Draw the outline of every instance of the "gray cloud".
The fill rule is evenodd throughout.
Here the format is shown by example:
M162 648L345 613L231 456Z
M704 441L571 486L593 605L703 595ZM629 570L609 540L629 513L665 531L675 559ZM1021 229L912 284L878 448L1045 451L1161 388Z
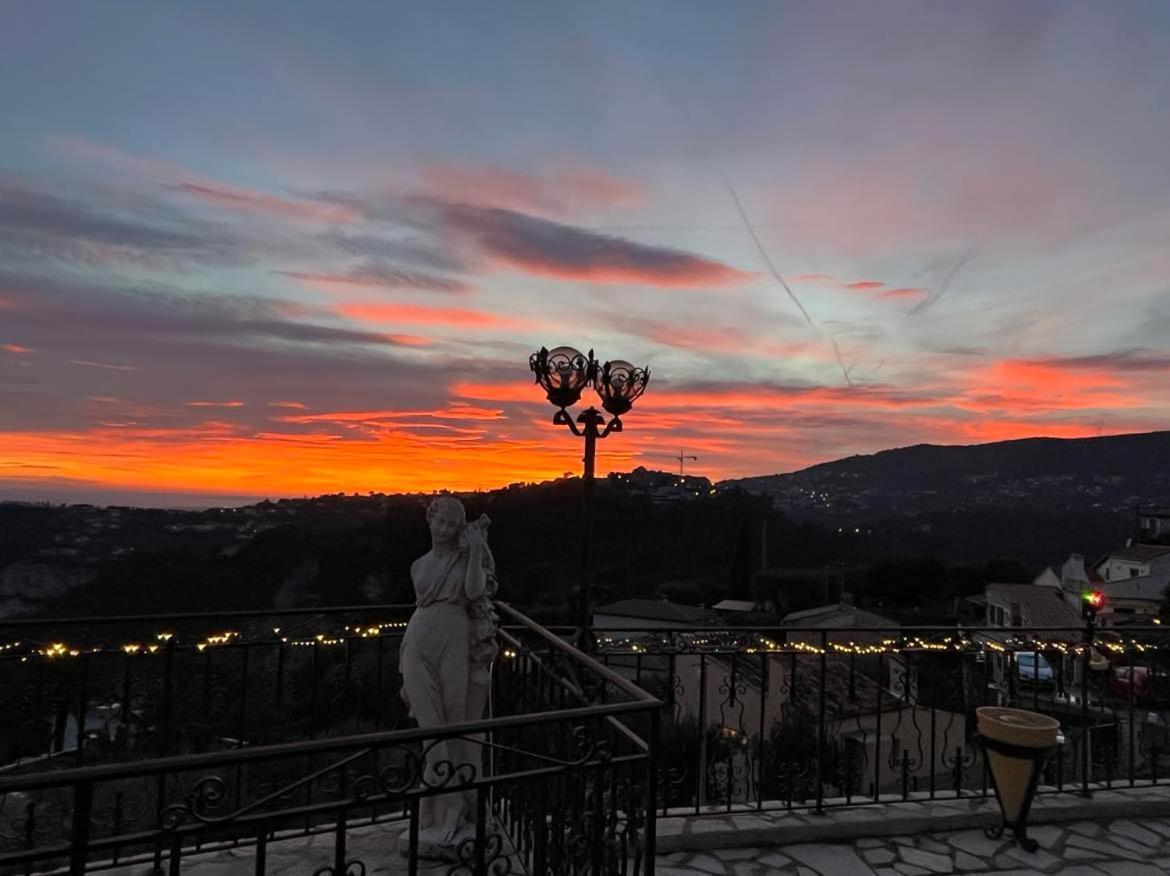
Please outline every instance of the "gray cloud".
M122 262L159 258L178 262L199 261L233 262L240 260L242 253L239 243L230 236L211 225L171 211L159 211L147 221L93 209L82 203L35 191L0 178L0 242L28 253L88 262Z
M309 283L340 284L396 290L408 289L448 293L459 293L471 290L471 285L463 281L405 269L389 263L369 260L360 265L335 272L311 271L277 271L276 273Z
M325 237L326 241L349 255L399 262L439 271L462 272L471 266L452 249L413 237L409 239L393 239L367 234L347 234L338 232Z

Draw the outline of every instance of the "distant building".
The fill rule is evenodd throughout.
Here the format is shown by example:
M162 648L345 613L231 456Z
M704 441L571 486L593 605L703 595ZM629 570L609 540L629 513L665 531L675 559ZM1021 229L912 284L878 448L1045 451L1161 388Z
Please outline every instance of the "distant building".
M715 490L710 480L704 476L672 474L668 472L650 470L640 466L628 473L611 473L606 477L610 484L621 488L632 494L646 496L656 503L664 502L691 501L714 494Z
M745 600L725 599L711 607L717 612L740 613L748 613L756 610L756 603L751 600Z
M1170 539L1170 509L1158 509L1138 512L1138 532L1141 539L1147 541L1152 541L1164 539Z
M826 629L833 631L827 635L827 642L865 644L872 644L897 634L900 628L899 622L845 602L841 602L810 609L789 613L781 621L782 626L793 630L786 635L788 642L801 642L818 646L822 637L813 630Z
M987 626L1014 628L1019 627L1070 627L1069 633L1051 633L1046 636L1067 641L1079 641L1083 622L1079 612L1067 603L1060 588L1046 584L991 583L986 586L985 593L987 614L985 621Z
M678 604L666 599L631 598L597 607L593 615L593 628L599 631L617 632L642 631L652 629L706 625L718 619L714 610Z
M1105 605L1097 618L1102 625L1109 626L1132 622L1148 622L1159 614L1164 595L1170 583L1170 545L1135 544L1112 551L1093 565L1099 579L1095 585L1106 597Z
M1094 568L1106 581L1147 576L1161 572L1170 573L1170 546L1166 545L1135 544L1112 551L1096 563Z

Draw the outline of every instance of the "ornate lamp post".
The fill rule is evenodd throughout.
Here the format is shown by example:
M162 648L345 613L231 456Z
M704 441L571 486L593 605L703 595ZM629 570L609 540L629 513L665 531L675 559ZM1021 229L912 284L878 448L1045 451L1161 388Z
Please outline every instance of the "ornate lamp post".
M581 562L578 599L579 625L579 642L582 648L592 648L591 622L592 594L588 578L589 545L596 446L596 441L624 428L620 418L631 410L634 401L644 392L649 379L649 368L638 368L623 360L610 361L600 365L594 358L592 349L585 355L572 347L562 346L549 350L543 347L530 357L530 368L549 401L558 409L553 418L554 425L564 425L576 436L584 439L583 499L581 529ZM610 416L608 422L596 408L590 406L574 419L567 409L579 401L582 391L590 385L600 397L602 406Z

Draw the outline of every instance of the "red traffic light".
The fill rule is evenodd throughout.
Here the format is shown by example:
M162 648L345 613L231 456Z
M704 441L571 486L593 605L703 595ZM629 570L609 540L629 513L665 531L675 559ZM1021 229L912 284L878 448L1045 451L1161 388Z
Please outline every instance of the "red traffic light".
M1086 604L1086 607L1094 611L1098 611L1104 606L1106 599L1105 595L1100 590L1094 590L1083 594L1083 598Z

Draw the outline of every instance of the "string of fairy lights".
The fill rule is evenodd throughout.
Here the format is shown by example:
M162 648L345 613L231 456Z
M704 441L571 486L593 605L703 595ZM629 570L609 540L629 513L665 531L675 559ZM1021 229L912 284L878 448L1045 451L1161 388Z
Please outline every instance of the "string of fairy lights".
M272 627L272 638L244 642L239 631L229 630L205 636L190 644L200 653L219 647L234 645L272 644L277 642L292 647L336 647L356 639L377 639L391 631L402 631L406 626L406 622L385 622L367 625L345 626L342 635L319 633L306 637L292 637L288 634L282 635L282 627ZM0 655L19 655L21 662L26 662L31 658L58 660L81 657L85 655L121 652L128 656L157 654L165 652L172 641L179 645L174 632L164 631L155 634L152 640L124 642L116 646L82 647L59 641L44 643L17 640L0 644Z
M847 656L893 655L920 652L976 653L991 651L1002 653L1022 651L1050 651L1072 656L1083 655L1087 649L1122 654L1131 649L1138 653L1170 650L1170 641L1163 643L1144 642L1134 638L1099 639L1090 644L1017 636L1013 635L1000 639L985 637L978 639L948 636L937 640L928 640L918 636L887 638L871 643L829 641L824 648L808 642L798 640L781 644L761 635L751 644L711 638L694 637L678 645L665 645L659 642L647 642L645 636L600 637L607 654L655 655L716 653L763 654L837 654Z
M1081 656L1087 649L1119 655L1131 650L1139 654L1170 650L1170 640L1158 643L1112 635L1089 644L1012 635L1003 638L948 636L935 640L914 636L884 638L877 642L827 641L824 647L801 640L779 643L766 636L757 634L751 640L722 638L711 635L688 634L684 641L668 644L640 634L624 637L599 636L602 652L608 655L739 654L876 656L912 653L962 653L1035 651L1056 652L1070 656ZM397 621L345 627L341 634L319 633L306 636L294 636L278 627L271 628L271 638L244 640L238 630L227 630L206 636L185 646L200 652L228 646L279 644L295 648L338 647L356 639L376 639L388 634L400 634L407 622ZM179 644L172 631L156 633L153 640L124 642L117 646L85 647L54 641L47 643L15 641L0 644L0 657L7 655L19 656L22 662L38 657L50 660L62 660L92 654L123 652L127 656L159 654L166 651L172 641ZM502 657L513 659L519 655L510 648L501 650Z

